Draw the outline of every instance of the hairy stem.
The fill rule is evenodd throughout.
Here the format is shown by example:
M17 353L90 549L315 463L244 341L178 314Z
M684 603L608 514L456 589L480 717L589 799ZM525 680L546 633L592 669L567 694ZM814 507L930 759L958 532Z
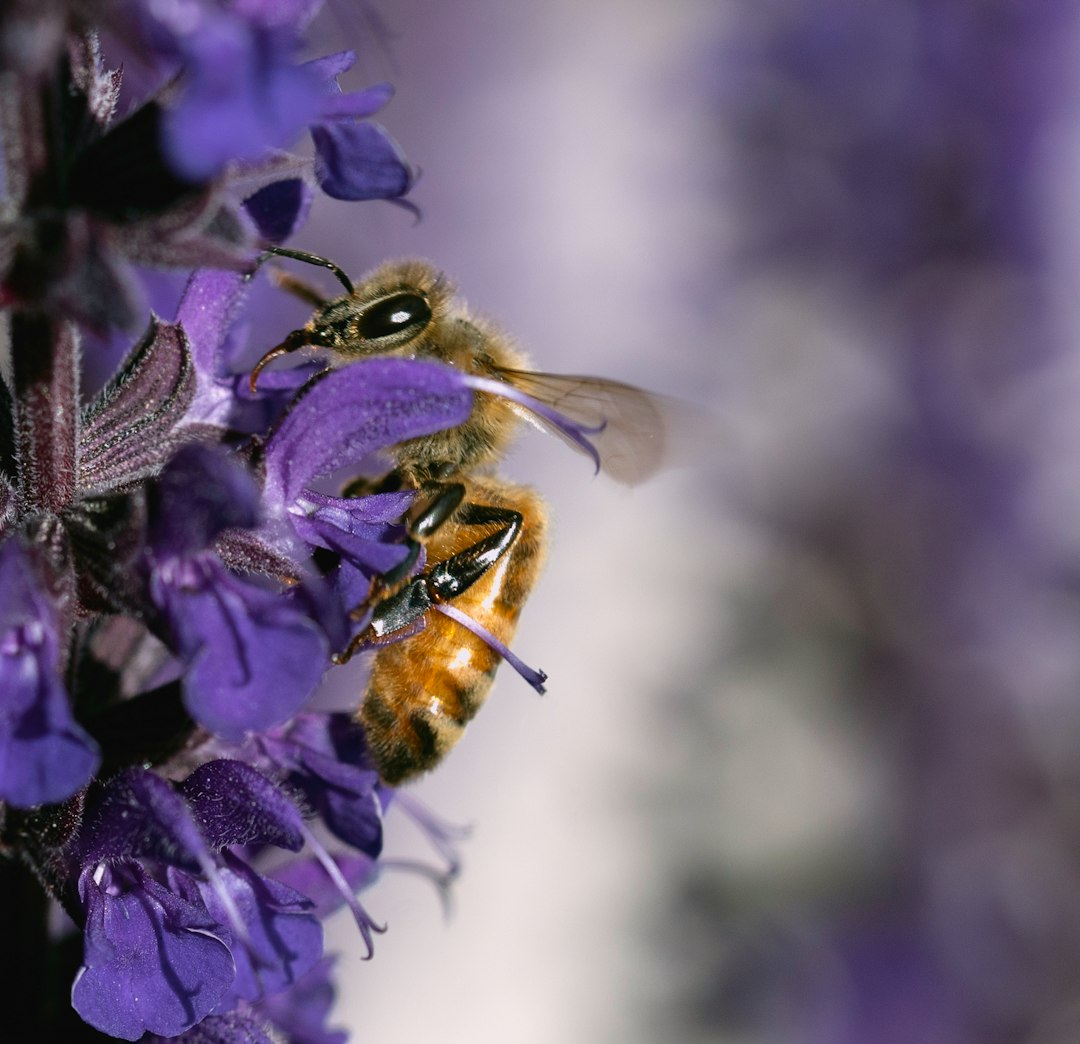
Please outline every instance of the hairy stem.
M73 500L75 490L76 444L78 429L78 374L77 339L72 325L40 314L16 313L12 318L12 363L16 412L16 442L19 465L18 488L23 511L57 512Z

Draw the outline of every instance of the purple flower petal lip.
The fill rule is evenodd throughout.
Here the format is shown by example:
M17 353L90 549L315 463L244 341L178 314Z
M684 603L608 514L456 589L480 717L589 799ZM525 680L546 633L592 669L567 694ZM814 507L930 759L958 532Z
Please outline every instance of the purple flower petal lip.
M265 432L292 400L303 383L322 367L303 365L292 369L268 371L262 375L257 396L252 396L248 386L248 374L237 375L231 358L237 317L246 299L250 281L238 272L203 267L193 274L186 287L177 311L177 322L186 332L196 375L195 395L179 427L197 432L209 426L247 432ZM276 217L271 213L256 219L272 221ZM287 217L287 212L276 215Z
M179 449L150 490L149 542L158 560L192 554L208 549L217 535L229 528L252 528L259 520L259 491L254 479L232 454L217 445L197 443Z
M189 281L177 310L176 320L185 332L196 372L196 390L194 398L182 423L186 425L212 425L228 427L235 400L232 381L228 380L220 357L227 333L243 305L250 283L239 272L207 268L195 272Z
M234 845L272 845L296 852L304 845L300 814L295 806L272 781L250 765L231 759L220 759L203 764L178 786L191 810L208 845L215 850Z
M439 364L396 358L378 358L356 362L330 372L310 385L282 421L266 445L264 499L270 513L284 513L296 503L304 486L344 465L408 439L458 425L468 418L472 407L472 395L460 373Z
M219 873L220 881L239 913L248 935L244 945L232 947L237 976L217 1006L217 1013L228 1012L241 1000L253 1001L286 988L307 971L322 957L322 925L311 913L314 903L288 886L259 874L237 857L227 852L223 856L225 864ZM194 881L208 912L224 924L229 913L222 905L219 893L205 881Z
M187 902L150 877L136 864L106 865L88 866L79 877L78 889L86 914L83 963L72 986L72 1005L83 1019L101 1032L126 1040L137 1040L148 1032L171 1038L185 1031L211 1012L228 990L235 976L234 960L226 944L214 934L219 924L203 907Z
M319 123L310 129L316 152L315 175L320 188L332 198L347 200L393 199L405 195L415 182L415 173L405 159L401 150L384 129L372 122L336 122Z
M262 731L287 720L303 706L329 664L326 638L318 626L279 594L228 573L210 554L194 559L162 562L151 577L151 596L166 617L180 655L190 664L183 681L185 706L195 720L225 739L239 740L249 731Z
M56 633L56 617L28 553L17 539L11 536L0 545L0 798L22 808L66 800L90 782L101 760L96 742L74 721L67 694L59 675L59 642Z

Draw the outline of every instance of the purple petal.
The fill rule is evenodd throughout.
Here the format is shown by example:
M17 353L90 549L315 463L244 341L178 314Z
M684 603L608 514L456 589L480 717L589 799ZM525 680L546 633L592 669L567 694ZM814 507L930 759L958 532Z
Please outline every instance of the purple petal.
M309 899L287 886L258 874L238 858L225 853L226 866L220 872L221 882L229 893L247 931L246 945L233 947L237 978L219 1002L217 1010L223 1012L233 1008L238 1000L252 1001L284 989L311 968L322 957L322 926L310 912L314 906ZM221 922L225 921L227 914L215 889L199 881L197 885L208 911ZM253 956L258 963L252 966Z
M101 761L97 743L72 719L67 694L56 674L55 664L45 661L36 650L8 634L0 652L0 798L20 808L65 801L90 782Z
M395 89L388 83L380 83L360 91L347 93L331 93L323 102L320 122L344 119L362 119L372 116L383 108L393 96Z
M302 179L292 178L274 182L262 188L244 201L245 208L254 221L261 236L269 242L280 243L286 240L306 221L313 197L313 191Z
M152 772L138 768L131 768L116 776L101 790L95 792L85 811L84 823L72 856L84 864L127 858L153 858L195 871L210 858L207 847L186 803L173 784Z
M302 707L328 665L327 641L318 627L275 591L264 589L230 574L210 555L197 560L168 562L159 567L152 576L151 595L170 623L179 653L190 665L183 682L185 705L194 719L226 739L238 740L248 731L260 731L286 720Z
M350 623L348 612L361 599L349 602L342 601L334 583L305 577L289 589L286 596L299 611L314 621L322 630L331 649L339 649L348 642Z
M337 602L348 610L363 603L370 593L372 575L370 571L357 568L346 558L342 558L337 569L328 578L328 586L332 587ZM351 636L350 632L334 648L341 648ZM362 621L355 622L362 626Z
M472 398L460 375L448 367L412 360L391 358L360 361L331 372L311 386L288 413L267 443L264 499L271 511L281 511L294 504L303 487L347 463L354 463L373 452L411 438L461 424L471 413Z
M349 118L360 119L373 115L383 108L393 96L395 89L388 83L379 83L360 91L346 94L342 92L336 78L352 67L356 58L355 52L346 50L311 61L307 65L326 85L327 92L320 114L320 121Z
M26 551L16 539L10 538L0 546L0 797L19 807L59 802L73 795L89 782L101 761L96 743L75 721L58 670L59 653L55 613Z
M318 75L320 79L329 83L333 87L337 87L335 80L340 75L352 68L356 60L356 53L352 50L343 50L310 61L306 64Z
M177 321L186 333L196 372L196 393L184 420L185 424L214 424L226 428L234 403L233 382L221 379L227 377L221 361L221 353L227 334L242 306L250 284L241 273L231 271L203 268L193 274L185 290L177 312Z
M414 182L414 175L397 145L381 127L371 122L330 122L312 126L311 132L316 151L315 176L322 190L331 197L346 200L391 199L406 194Z
M288 1040L298 1044L345 1044L348 1038L346 1032L326 1030L325 1024L334 1001L334 990L330 977L335 958L328 957L323 959L290 989L261 1001L259 1007Z
M278 786L251 766L235 760L222 759L209 762L197 769L179 787L199 825L209 847L218 849L233 845L270 844L297 852L304 844L299 812Z
M167 1038L156 1036L145 1039L145 1044L163 1044L167 1041L171 1044L275 1044L274 1040L265 1033L264 1028L265 1020L250 1014L233 1011L223 1015L211 1015L202 1020L199 1024L177 1037ZM294 1039L292 1044L308 1044L308 1042Z
M55 631L55 610L46 588L34 565L32 554L17 538L8 538L0 544L0 636L31 624L39 624L42 629L41 639L48 654L58 652L59 643Z
M169 1037L182 1033L212 1011L231 984L236 971L229 948L212 933L219 925L205 910L178 897L143 872L136 864L115 868L86 868L79 881L79 891L86 913L83 966L78 971L72 989L72 1005L86 1022L108 1035L134 1041L147 1032Z
M165 125L165 149L175 172L197 183L211 177L232 160L257 159L272 147L285 147L318 115L326 92L315 71L291 63L294 47L291 33L255 27L228 13L204 19L198 30L185 35L179 42L190 82L178 105L167 113Z
M413 490L354 498L339 498L321 494L308 490L298 506L306 513L290 515L297 536L310 544L336 551L356 566L363 568L368 574L387 571L402 562L408 551L400 541L405 531L400 521L415 495Z
M382 808L376 792L379 778L369 760L363 729L344 714L323 715L307 714L298 717L289 727L285 736L271 752L280 752L284 763L292 769L288 780L304 794L308 802L321 816L329 829L342 840L374 859L378 857L382 848Z
M149 543L159 558L188 555L208 548L220 533L229 528L251 528L258 522L259 492L255 481L235 457L217 445L201 443L186 446L176 454L151 488Z

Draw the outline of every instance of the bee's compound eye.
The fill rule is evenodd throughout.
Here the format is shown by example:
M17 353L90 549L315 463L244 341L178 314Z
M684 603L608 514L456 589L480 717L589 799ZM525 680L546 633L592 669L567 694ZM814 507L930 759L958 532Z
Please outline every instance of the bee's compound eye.
M358 332L363 339L380 339L411 332L418 332L426 326L431 318L431 309L425 298L413 293L402 292L373 303L364 310L359 319Z

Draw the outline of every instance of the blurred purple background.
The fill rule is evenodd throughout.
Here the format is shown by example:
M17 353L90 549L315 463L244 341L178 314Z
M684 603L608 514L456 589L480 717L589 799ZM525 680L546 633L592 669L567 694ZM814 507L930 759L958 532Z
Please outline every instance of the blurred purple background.
M528 433L506 468L550 499L556 530L549 568L523 616L516 651L552 676L542 701L505 669L491 700L451 758L415 792L442 816L475 825L449 920L422 879L389 873L366 901L390 926L370 964L346 957L339 1014L362 1039L550 1044L737 1042L741 1044L1066 1044L1080 1040L1080 233L1080 103L1076 3L1009 0L555 0L542 4L400 2L377 10L387 32L371 43L369 14L343 4L323 17L317 50L335 49L369 33L352 86L389 78L399 93L382 118L419 168L420 224L393 206L320 203L299 244L359 272L388 256L427 255L450 273L475 309L498 319L546 370L606 374L709 406L719 418L702 462L631 492L612 487L552 440ZM424 845L392 816L390 849L420 855ZM356 954L353 926L340 921L340 948Z

